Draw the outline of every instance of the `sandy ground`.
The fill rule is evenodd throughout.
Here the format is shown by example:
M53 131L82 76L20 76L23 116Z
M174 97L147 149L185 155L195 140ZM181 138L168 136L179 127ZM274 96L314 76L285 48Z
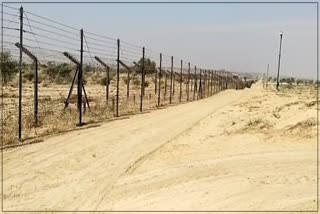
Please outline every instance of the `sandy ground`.
M273 211L312 211L317 209L317 165L316 98L314 89L294 89L277 92L271 89L265 90L258 83L254 88L236 91L228 90L206 99L154 111L150 113L132 116L128 119L104 123L101 127L72 132L51 138L42 143L11 149L4 151L4 210L62 210L66 211L71 210L146 210L216 210L225 211L236 210L251 211L258 210Z

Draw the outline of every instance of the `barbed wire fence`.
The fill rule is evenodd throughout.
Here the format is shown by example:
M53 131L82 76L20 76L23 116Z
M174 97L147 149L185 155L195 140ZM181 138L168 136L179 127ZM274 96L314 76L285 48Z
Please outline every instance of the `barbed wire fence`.
M28 138L58 132L67 127L76 125L81 126L91 122L145 111L167 105L197 100L205 98L227 89L241 89L245 88L245 82L232 73L220 70L219 71L200 68L190 62L143 47L120 40L73 27L19 8L2 5L2 81L3 85L2 106L2 122L7 124L12 131L10 136L6 136L5 140L9 142L17 139L21 141ZM12 82L18 84L7 85L14 72L20 74ZM15 62L14 66L8 65L9 56ZM30 130L35 130L31 135Z

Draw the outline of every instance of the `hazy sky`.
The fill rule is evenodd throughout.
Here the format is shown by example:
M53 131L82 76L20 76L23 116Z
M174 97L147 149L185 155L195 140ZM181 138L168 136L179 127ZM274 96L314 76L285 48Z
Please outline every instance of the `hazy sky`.
M289 3L281 4L277 3L261 4L248 4L22 4L26 10L79 28L83 28L88 31L116 38L141 46L165 53L190 62L200 67L216 69L223 68L233 71L266 73L267 64L270 63L270 74L275 75L277 70L279 43L279 30L284 31L281 70L282 75L290 75L298 77L316 78L317 52L317 4L295 4Z

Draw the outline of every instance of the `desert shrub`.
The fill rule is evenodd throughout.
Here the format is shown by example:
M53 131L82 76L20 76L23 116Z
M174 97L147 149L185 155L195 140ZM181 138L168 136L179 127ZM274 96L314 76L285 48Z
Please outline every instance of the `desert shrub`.
M48 62L47 68L44 71L48 76L51 80L56 80L56 83L60 84L63 83L71 82L73 77L72 76L71 74L73 69L66 63L62 63L56 64L57 63Z
M128 83L128 78L126 77L122 77L122 79L127 86Z
M139 77L140 76L136 76L134 77L133 77L132 81L133 85L140 86L141 85L141 81ZM149 85L149 81L145 80L144 85L146 87L150 86Z
M297 86L298 85L303 83L303 80L299 79L296 81Z
M85 64L83 67L83 71L84 73L91 72L96 70L94 65L90 64Z
M107 78L106 77L102 77L98 79L97 82L99 84L103 86L106 86L106 82ZM113 81L113 77L109 76L110 80L109 78L109 86L112 79Z
M278 82L283 83L287 81L286 78L280 78L280 81Z
M145 74L149 74L154 72L156 68L156 63L150 59L149 58L145 58L144 61ZM142 59L141 57L137 64L134 68L135 69L137 73L141 73L141 69L143 61L143 57Z
M103 77L97 80L98 84L103 85L101 86L106 86L106 77Z
M140 80L138 78L134 78L132 82L133 82L134 85L140 85Z
M3 74L4 82L6 83L11 80L12 80L14 76L18 73L19 69L19 65L17 61L13 60L10 54L10 52L4 52L0 54L0 57L4 60L0 62L0 65L3 70ZM2 63L3 61L3 65Z
M147 81L145 81L144 86L147 87L149 86L149 82Z
M289 85L285 85L281 87L283 88L286 89L293 89L295 87L291 84L293 83L289 83Z
M247 124L247 126L254 126L259 124L263 122L261 118L257 118L257 119L250 120Z
M110 81L116 78L116 70L112 68L111 68L109 72L109 75Z
M28 72L23 73L23 78L29 81L32 81L34 78L34 72L30 71L26 71Z

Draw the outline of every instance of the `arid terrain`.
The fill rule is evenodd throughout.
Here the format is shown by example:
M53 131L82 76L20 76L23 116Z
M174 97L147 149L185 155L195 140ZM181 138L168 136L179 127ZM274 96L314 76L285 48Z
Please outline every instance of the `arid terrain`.
M39 137L45 136L75 129L78 122L77 101L77 85L74 86L70 98L68 108L64 109L65 104L71 83L65 84L56 84L47 80L39 84L38 94L39 98L38 106L38 125L34 126L34 84L30 81L23 82L22 91L22 139L23 141ZM85 86L86 93L90 104L90 110L85 112L83 116L84 123L89 124L94 124L114 117L116 112L115 108L116 102L116 81L112 80L109 86L109 92L108 103L106 100L106 85L100 84L102 73L90 74L88 78L88 82ZM4 127L4 145L18 144L18 99L19 95L17 81L15 80L3 87L3 94L0 95L3 98L2 115ZM127 99L127 85L124 80L127 75L120 75L119 115L121 116L134 114L139 112L140 106L140 97L141 91L140 83L132 83L140 77L131 78L131 83L129 89L129 99ZM145 89L145 95L143 101L143 111L157 108L158 96L158 90L155 86L154 76L149 74L146 78L147 85ZM167 78L167 85L162 77L160 90L161 98L160 106L169 105L169 78ZM179 104L179 81L175 80L174 87L174 93L172 93L172 104ZM187 84L183 81L182 88L182 102L187 102ZM194 87L190 80L190 100L196 100L198 95L194 96ZM85 97L83 94L83 99L85 102Z
M266 90L259 81L251 89L237 90L227 90L202 100L164 108L118 120L103 123L98 127L74 131L68 133L46 138L44 142L3 150L3 209L9 211L76 211L111 210L160 211L212 210L221 211L315 211L317 207L317 110L316 89L312 86L282 87L278 93L271 84Z

